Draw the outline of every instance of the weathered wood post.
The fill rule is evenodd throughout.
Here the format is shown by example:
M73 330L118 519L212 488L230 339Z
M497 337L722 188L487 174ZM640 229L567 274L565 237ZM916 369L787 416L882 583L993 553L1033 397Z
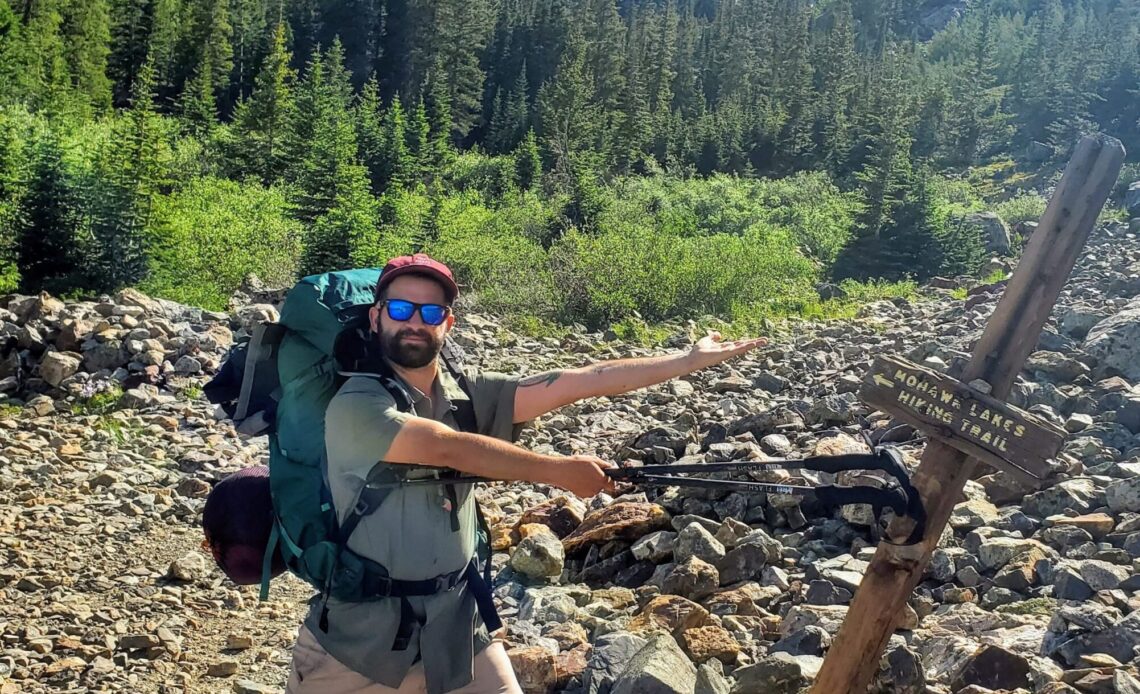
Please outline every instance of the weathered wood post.
M964 486L980 460L1029 481L1041 476L1045 459L1057 453L1065 432L1002 402L1007 397L1024 362L1035 347L1041 331L1088 238L1120 172L1125 153L1121 142L1101 134L1081 138L1048 206L959 381L895 358L879 358L867 377L862 396L868 402L918 427L931 437L912 480L921 495L928 518L921 543L905 547L881 542L855 595L846 618L813 685L812 694L865 694L879 668L880 658L910 596L920 580L955 505L961 501ZM893 537L906 537L913 526L906 518L898 518L888 532ZM989 394L968 385L979 379L989 385Z

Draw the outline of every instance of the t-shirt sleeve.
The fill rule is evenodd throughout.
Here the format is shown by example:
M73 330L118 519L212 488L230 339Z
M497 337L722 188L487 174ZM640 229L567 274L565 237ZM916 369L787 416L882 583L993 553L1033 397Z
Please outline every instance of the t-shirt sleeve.
M519 377L493 372L484 372L477 375L473 388L473 405L481 434L514 443L526 423L514 424L514 401Z
M328 456L330 477L334 475L350 475L365 479L375 464L383 459L403 424L412 418L413 414L398 410L392 397L382 389L371 391L342 392L331 401L326 413L326 426L325 439Z

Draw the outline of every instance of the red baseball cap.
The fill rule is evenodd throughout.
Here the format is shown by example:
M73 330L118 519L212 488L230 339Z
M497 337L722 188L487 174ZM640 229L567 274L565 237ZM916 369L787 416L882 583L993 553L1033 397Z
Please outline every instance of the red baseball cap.
M382 290L392 281L401 275L412 274L420 274L430 277L438 282L444 287L447 303L452 303L458 295L459 290L452 273L448 266L422 253L417 253L412 255L396 257L390 260L382 270L381 277L376 287L375 296L378 298Z

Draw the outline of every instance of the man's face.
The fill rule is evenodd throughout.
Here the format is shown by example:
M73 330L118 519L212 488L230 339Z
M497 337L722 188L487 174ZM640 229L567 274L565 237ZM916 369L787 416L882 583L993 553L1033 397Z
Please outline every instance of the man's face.
M454 314L449 314L444 322L436 326L425 324L418 308L409 320L401 322L390 318L386 307L377 302L370 311L371 330L377 335L385 354L393 363L408 368L419 368L432 363L441 351L444 339L454 323ZM402 275L388 285L384 298L391 300L404 300L419 304L437 304L446 305L446 297L443 287L432 279L416 275Z

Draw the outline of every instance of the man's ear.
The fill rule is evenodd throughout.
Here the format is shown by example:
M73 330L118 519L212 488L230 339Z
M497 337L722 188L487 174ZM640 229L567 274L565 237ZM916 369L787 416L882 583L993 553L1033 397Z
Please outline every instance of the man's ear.
M380 309L378 305L373 305L369 310L369 322L372 332L376 333L380 333Z
M446 317L445 335L449 333L452 329L456 321L454 312L449 312L447 318Z

